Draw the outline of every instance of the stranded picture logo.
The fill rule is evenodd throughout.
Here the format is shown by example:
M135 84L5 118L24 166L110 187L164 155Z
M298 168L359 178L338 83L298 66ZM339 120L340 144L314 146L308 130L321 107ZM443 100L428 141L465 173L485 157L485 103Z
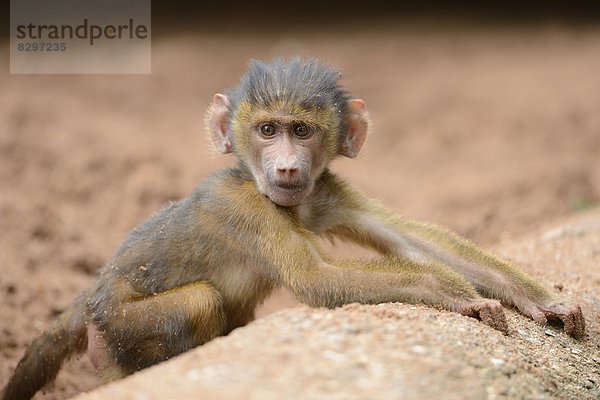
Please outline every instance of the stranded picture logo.
M150 0L101 1L81 0L11 0L11 20L10 73L17 74L146 74L151 73L151 31Z

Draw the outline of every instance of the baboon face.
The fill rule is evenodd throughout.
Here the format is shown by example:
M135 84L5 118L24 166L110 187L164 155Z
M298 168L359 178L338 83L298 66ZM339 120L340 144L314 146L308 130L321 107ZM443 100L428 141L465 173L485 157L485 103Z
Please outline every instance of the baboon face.
M323 171L328 162L328 158L323 148L324 134L319 128L310 125L294 116L281 116L277 118L271 118L253 125L247 133L249 137L248 146L250 156L247 163L257 183L258 189L275 203L282 206L294 206L300 204L304 198L312 192L315 181Z
M216 94L207 116L208 127L217 149L224 153L233 152L240 159L240 164L250 171L257 185L258 190L275 203L282 206L294 206L300 204L312 191L317 180L332 159L340 155L352 158L356 156L365 139L369 124L364 102L359 99L351 99L339 84L340 72L319 63L295 60L288 64L277 61L272 64L253 62L238 86L226 94Z

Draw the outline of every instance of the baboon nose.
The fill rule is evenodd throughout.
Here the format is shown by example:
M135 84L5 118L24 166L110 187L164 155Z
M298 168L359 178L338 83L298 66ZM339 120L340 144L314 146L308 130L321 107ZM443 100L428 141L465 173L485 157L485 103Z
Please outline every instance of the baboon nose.
M294 155L289 155L287 156L282 156L276 161L275 166L277 175L281 178L285 178L285 179L289 180L297 175L298 169L298 158Z
M297 168L296 167L286 166L279 166L278 165L277 170L279 173L288 174L293 174L297 172Z
M281 176L288 178L290 178L294 177L298 170L296 167L287 166L279 166L281 167L277 167L277 173Z

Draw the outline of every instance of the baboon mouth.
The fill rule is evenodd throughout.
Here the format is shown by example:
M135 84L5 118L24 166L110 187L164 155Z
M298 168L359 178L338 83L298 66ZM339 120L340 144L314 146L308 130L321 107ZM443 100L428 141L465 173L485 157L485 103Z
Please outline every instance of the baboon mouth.
M280 183L279 183L275 183L278 188L290 190L301 190L305 188L305 185L301 184Z

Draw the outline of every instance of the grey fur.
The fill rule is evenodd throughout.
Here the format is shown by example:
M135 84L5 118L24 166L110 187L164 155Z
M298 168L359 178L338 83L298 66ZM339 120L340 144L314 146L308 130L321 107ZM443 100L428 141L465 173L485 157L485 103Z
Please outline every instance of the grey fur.
M271 64L256 60L251 60L247 72L241 79L239 85L228 92L231 102L232 110L236 110L240 103L245 101L265 106L283 99L301 106L322 108L331 107L336 109L341 117L345 114L347 107L347 101L350 97L340 83L341 73L336 69L315 59L304 61L296 57L287 64L282 58L275 58Z

